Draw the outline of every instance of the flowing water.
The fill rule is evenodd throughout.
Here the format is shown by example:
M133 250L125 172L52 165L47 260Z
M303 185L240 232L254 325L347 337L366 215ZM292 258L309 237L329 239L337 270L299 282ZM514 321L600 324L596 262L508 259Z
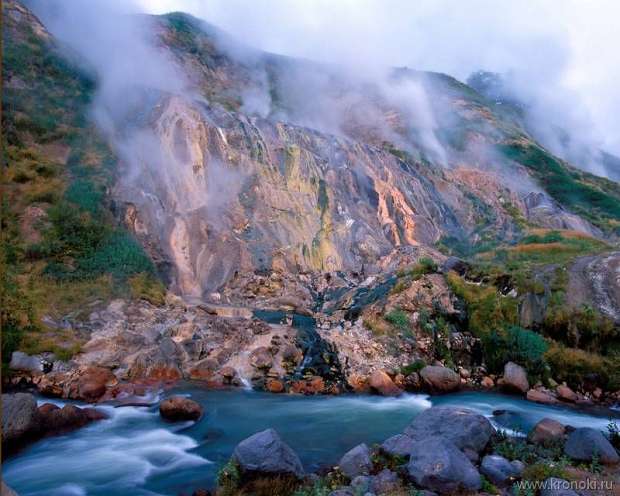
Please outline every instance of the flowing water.
M49 438L39 441L5 462L2 468L5 481L23 496L115 495L164 495L191 494L193 489L211 487L219 469L229 458L236 444L247 436L273 426L299 455L306 469L312 471L326 464L334 464L346 451L360 442L377 443L402 430L421 411L433 405L451 405L466 406L487 416L498 426L509 429L527 430L543 417L550 417L575 427L588 426L605 430L612 412L585 413L581 411L535 404L516 397L486 393L460 393L442 396L407 395L397 398L370 396L304 397L244 391L209 391L189 385L177 388L172 392L190 396L204 406L206 414L199 422L172 424L160 420L157 407L102 407L111 417L64 436ZM509 413L493 417L495 410L504 410Z

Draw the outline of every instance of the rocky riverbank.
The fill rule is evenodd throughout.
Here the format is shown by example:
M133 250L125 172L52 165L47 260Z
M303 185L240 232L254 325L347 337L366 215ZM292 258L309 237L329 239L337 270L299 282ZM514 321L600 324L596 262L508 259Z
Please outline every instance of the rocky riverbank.
M273 428L256 433L238 444L228 464L220 471L215 495L230 496L239 494L317 496L393 495L474 494L532 494L572 496L580 494L612 494L611 489L620 482L617 465L620 459L617 451L604 434L594 429L565 426L551 419L542 419L526 437L511 437L493 427L487 418L465 408L433 407L418 415L402 433L396 434L380 445L368 446L364 443L354 447L344 454L336 466L326 467L318 473L305 473L300 460L293 448L285 443ZM207 490L193 494L210 494Z

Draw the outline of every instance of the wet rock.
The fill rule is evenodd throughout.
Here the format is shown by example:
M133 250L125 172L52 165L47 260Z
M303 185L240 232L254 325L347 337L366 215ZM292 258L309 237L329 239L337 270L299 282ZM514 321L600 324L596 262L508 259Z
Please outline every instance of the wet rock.
M571 389L567 386L563 385L559 385L556 389L556 393L559 399L569 402L575 402L579 400L579 396Z
M12 352L12 354L9 366L10 369L15 370L34 373L43 372L43 366L40 359L34 356L31 356L19 351Z
M353 478L360 475L368 475L372 467L371 455L370 450L366 444L360 444L344 454L338 465L341 471L350 478Z
M237 375L237 372L233 367L229 366L225 366L220 370L220 374L226 381L230 383Z
M68 374L64 372L52 372L35 378L35 383L39 392L45 396L58 397L63 397L65 386L68 380Z
M540 496L579 496L579 494L571 489L569 481L562 479L553 477L547 479L543 482L542 487L540 491Z
M405 390L409 391L413 391L413 392L421 390L422 382L420 377L417 372L413 372L405 377L403 384Z
M78 388L79 398L89 401L95 401L105 394L107 387L114 385L118 382L111 370L101 367L91 366L82 371L78 380Z
M396 385L385 371L379 370L375 370L371 375L369 379L369 383L372 389L380 394L384 396L397 396L402 394L402 390Z
M405 430L404 434L416 440L430 437L435 438L439 437L449 440L460 449L468 448L478 453L486 447L494 431L493 427L487 418L468 409L456 407L432 407L419 414Z
M543 391L533 389L529 389L526 396L527 400L539 403L546 404L557 404L558 400L553 396Z
M39 407L41 430L45 435L64 433L78 429L96 420L102 420L108 417L104 413L98 410L90 408L80 408L74 405L65 405L61 408L48 403Z
M488 376L485 376L481 381L481 386L487 389L493 388L495 384L492 378Z
M268 429L253 435L239 443L234 451L233 457L239 465L242 472L265 474L292 474L299 478L303 477L304 473L302 465L300 460L296 453L283 441L274 429Z
M38 432L40 419L36 401L32 394L24 393L17 393L15 394L2 394L2 439L3 443L7 442L14 443L25 437L34 435Z
M524 368L512 362L507 362L504 367L504 371L502 381L502 387L507 390L516 392L525 393L529 390L529 383L527 378L527 374Z
M323 378L319 376L314 376L307 379L298 380L293 382L290 387L290 391L294 393L301 394L309 395L320 394L326 392L326 386L325 382Z
M520 475L519 470L507 459L498 455L487 455L482 460L480 468L480 472L488 478L494 485L502 486L510 483Z
M285 388L284 383L280 380L271 378L266 381L265 385L265 389L269 392L274 393L280 393L284 392Z
M544 418L538 422L530 432L528 436L530 442L538 444L550 444L563 439L565 434L565 428L563 424L552 419Z
M258 369L265 370L270 369L273 365L273 357L270 352L268 348L264 347L258 347L251 352L250 357L250 362L252 366Z
M597 455L601 463L612 465L619 462L620 458L617 452L605 436L598 430L591 428L577 428L569 436L564 448L565 454L575 460L588 462L592 461L593 457Z
M371 478L370 490L377 494L391 494L395 493L400 484L399 476L394 472L388 469L384 469Z
M191 399L179 396L174 396L161 401L159 408L160 415L167 420L172 421L197 420L201 417L203 410L199 404Z
M414 443L409 461L407 465L407 472L410 478L418 485L424 488L441 493L451 493L459 491L478 491L481 487L481 477L476 469L462 452L452 443L445 439L428 437Z
M420 375L426 385L434 391L443 392L449 392L459 389L461 383L459 375L451 369L440 366L426 366L420 371Z

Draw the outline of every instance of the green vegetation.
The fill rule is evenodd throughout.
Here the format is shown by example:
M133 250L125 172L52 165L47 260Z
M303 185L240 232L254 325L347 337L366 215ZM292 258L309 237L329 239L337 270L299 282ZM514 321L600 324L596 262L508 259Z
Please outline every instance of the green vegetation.
M493 331L481 339L485 353L486 364L492 372L499 372L507 361L512 361L523 366L533 378L539 379L546 371L544 356L550 347L543 337L535 332L515 326L502 331Z
M385 315L385 319L392 324L401 331L404 332L410 331L410 327L411 325L407 314L403 311L399 309L394 309Z
M499 150L507 157L527 167L533 174L547 192L562 205L580 215L605 231L620 234L620 185L611 181L573 168L567 164L557 159L545 150L531 142L516 142L508 144L500 145Z
M117 225L106 192L113 182L116 159L99 133L88 124L87 113L97 84L92 76L62 55L51 39L33 29L26 18L16 19L6 15L3 32L3 65L5 85L3 96L2 146L4 151L1 255L2 281L3 365L7 362L14 350L21 349L29 353L51 351L64 360L78 351L84 339L70 329L47 328L41 317L60 319L68 314L77 315L87 311L89 303L132 294L153 302L162 300L160 283L156 282L153 264L133 237Z
M241 475L238 464L234 459L230 459L219 471L217 475L218 493L222 496L233 496L237 494L241 481Z
M401 368L400 372L404 375L406 376L411 374L415 372L418 372L424 368L427 364L423 359L419 359Z

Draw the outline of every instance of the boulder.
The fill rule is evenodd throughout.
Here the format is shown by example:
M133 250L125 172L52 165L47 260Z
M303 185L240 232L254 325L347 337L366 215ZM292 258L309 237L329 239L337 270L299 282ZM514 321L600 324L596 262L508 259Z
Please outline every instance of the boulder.
M18 393L14 394L2 394L2 441L12 443L26 436L34 434L38 432L40 425L40 419L36 401L32 394L24 393Z
M507 362L504 367L504 370L502 382L502 387L510 391L519 392L525 394L529 389L529 383L527 378L527 374L524 368L512 362Z
M393 456L404 456L408 457L410 455L412 446L414 442L413 438L407 435L403 434L398 434L389 438L381 445L381 449L387 453Z
M604 435L598 430L591 428L579 428L571 432L564 447L564 451L567 456L575 460L588 462L592 461L594 456L598 456L599 461L605 464L615 464L619 462L620 458L615 449Z
M487 389L493 388L495 384L492 378L488 376L485 376L481 381L481 386Z
M419 414L405 430L404 434L416 440L430 437L434 438L441 437L450 441L462 450L468 448L478 453L485 448L494 432L494 428L486 417L465 408L445 406L431 407Z
M528 435L530 442L538 444L549 444L563 439L565 434L565 428L563 424L552 419L544 418L537 423Z
M106 368L93 366L85 369L80 375L78 382L78 389L79 397L87 401L95 401L105 394L107 387L117 384L118 382L112 371Z
M380 394L384 396L397 396L402 394L402 390L396 385L385 371L380 370L376 370L370 375L369 382L372 389Z
M427 438L414 443L409 461L406 469L409 476L418 486L441 493L451 493L459 491L472 492L481 489L481 477L477 470L460 450L448 440L440 438Z
M350 478L352 479L357 476L362 475L368 475L372 467L371 455L370 450L366 444L360 444L343 455L338 465L341 471Z
M285 387L282 381L278 379L272 378L271 378L266 381L265 388L268 391L272 393L280 393L284 392L285 388Z
M370 488L374 494L395 494L400 485L398 474L388 469L384 469L371 478Z
M35 356L31 356L19 351L14 351L12 354L9 366L10 369L15 370L29 372L43 372L43 366L41 360Z
M569 402L573 403L579 400L579 396L571 389L567 386L563 385L559 385L556 389L556 393L559 399Z
M159 408L160 415L165 419L171 421L197 420L201 417L203 410L201 406L196 402L190 399L180 396L173 396L166 399L160 403Z
M277 432L273 429L268 429L257 433L240 442L234 450L233 457L239 465L242 472L269 474L292 474L299 478L303 477L304 473L302 465L300 460L296 453L285 443L281 439Z
M488 478L494 485L503 486L508 484L520 476L520 472L510 461L503 457L498 455L487 455L482 460L480 467L480 472Z
M252 366L258 369L263 370L267 370L271 368L273 364L273 357L268 348L264 347L258 347L251 352L249 359Z
M531 389L527 393L526 398L527 400L539 403L546 404L557 404L558 400L553 396L543 391Z
M404 378L403 383L404 388L408 391L419 391L422 385L421 378L417 372L413 372Z
M357 476L351 480L350 486L354 491L355 494L365 494L370 490L371 477L365 475Z
M432 390L440 392L448 392L453 391L459 388L461 383L459 374L448 368L441 366L426 366L420 371L420 375L427 386Z
M74 405L64 405L61 409L55 405L47 403L39 407L41 430L43 434L56 434L68 432L82 427L90 423L95 420L101 420L108 417L102 412L92 408L80 408Z
M540 491L540 496L579 496L579 494L571 489L569 481L568 480L552 477L543 481L542 487Z

